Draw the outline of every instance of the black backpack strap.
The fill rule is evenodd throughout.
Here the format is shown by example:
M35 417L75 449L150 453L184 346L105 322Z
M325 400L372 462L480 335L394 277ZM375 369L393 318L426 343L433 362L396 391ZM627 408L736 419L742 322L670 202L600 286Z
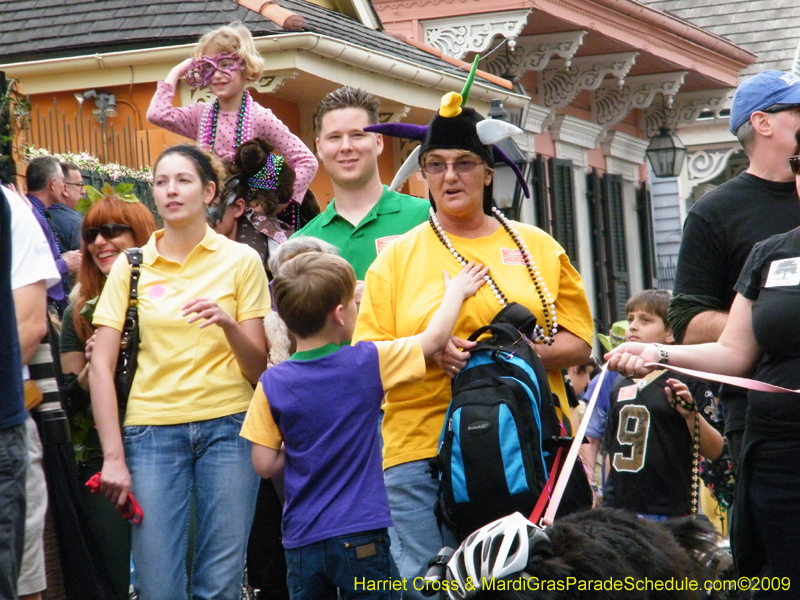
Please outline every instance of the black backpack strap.
M142 248L129 248L123 251L131 267L131 275L129 291L129 305L134 307L138 305L138 283L140 275L141 266L143 259Z
M487 333L492 333L492 338L489 344L493 346L502 345L512 345L524 338L525 334L517 329L512 325L508 323L495 323L493 322L474 331L468 338L469 341L477 341L479 337ZM478 344L485 344L483 341Z

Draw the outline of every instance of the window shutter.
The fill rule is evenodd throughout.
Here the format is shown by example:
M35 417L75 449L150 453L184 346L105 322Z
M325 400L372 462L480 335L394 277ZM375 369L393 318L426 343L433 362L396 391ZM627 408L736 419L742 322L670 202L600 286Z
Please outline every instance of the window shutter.
M596 294L595 317L595 330L599 332L606 332L610 329L612 310L611 306L610 277L611 270L606 245L606 240L608 236L603 206L602 181L595 168L587 176L587 200L589 204L593 268Z
M621 175L607 174L603 177L602 183L603 205L607 230L606 241L609 264L611 268L611 323L625 317L625 306L630 292L623 203L622 186L622 179Z
M553 236L564 248L573 265L578 269L577 240L575 221L574 199L573 164L571 160L553 158L549 162L549 175L553 214Z
M532 179L531 177L533 199L535 210L535 225L546 232L551 233L547 183L546 178L546 158L538 154L532 164Z
M643 182L637 191L637 214L641 244L642 270L643 279L645 288L653 288L658 287L658 281L655 246L652 201L649 187Z

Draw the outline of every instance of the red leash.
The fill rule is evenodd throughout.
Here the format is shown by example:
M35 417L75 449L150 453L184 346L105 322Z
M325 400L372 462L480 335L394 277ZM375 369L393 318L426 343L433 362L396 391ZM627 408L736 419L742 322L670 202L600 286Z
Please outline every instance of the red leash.
M125 519L130 520L132 523L137 524L141 522L143 518L143 512L139 504L131 492L129 492L127 500L123 508L119 511L121 516ZM100 490L101 474L99 471L89 479L85 485L89 488L92 493L96 493Z

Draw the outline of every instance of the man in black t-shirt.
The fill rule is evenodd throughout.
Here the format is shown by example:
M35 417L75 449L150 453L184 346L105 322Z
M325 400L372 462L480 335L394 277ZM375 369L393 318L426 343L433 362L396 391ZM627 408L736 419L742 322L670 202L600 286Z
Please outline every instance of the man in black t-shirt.
M739 86L733 100L729 128L738 138L750 161L747 171L707 194L695 204L685 221L669 315L670 324L677 343L692 344L716 341L723 330L735 295L734 286L750 251L755 243L777 234L786 232L800 225L800 202L787 157L796 154L795 132L800 131L800 78L790 73L766 71L750 78ZM724 411L726 437L734 463L738 464L748 398L744 390L723 386L719 399Z

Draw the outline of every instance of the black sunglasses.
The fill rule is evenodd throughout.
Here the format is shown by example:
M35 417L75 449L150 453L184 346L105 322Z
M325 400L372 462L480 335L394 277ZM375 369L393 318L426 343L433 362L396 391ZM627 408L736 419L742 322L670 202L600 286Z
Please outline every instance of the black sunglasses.
M98 234L102 235L104 239L109 240L118 237L124 233L130 231L134 231L131 227L123 224L115 223L111 223L109 224L105 224L99 227L93 227L84 229L82 233L83 239L87 244L93 243L96 239Z
M800 155L796 155L788 158L789 163L792 171L795 176L800 175Z

